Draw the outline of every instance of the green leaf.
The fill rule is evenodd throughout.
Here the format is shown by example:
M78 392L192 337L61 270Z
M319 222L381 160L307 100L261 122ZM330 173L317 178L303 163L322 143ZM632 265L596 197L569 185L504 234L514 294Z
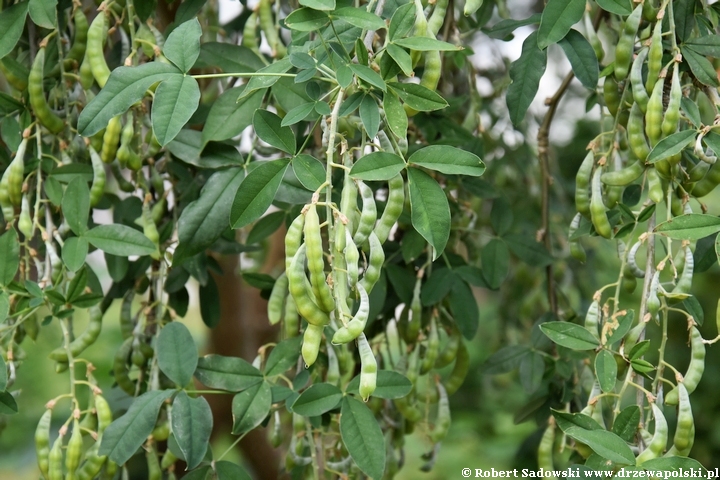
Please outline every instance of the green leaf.
M264 162L249 173L240 185L232 205L230 215L230 223L234 229L240 228L253 222L262 216L270 206L281 183L290 162L289 158Z
M695 241L720 231L720 218L711 215L703 214L685 214L659 224L654 231L670 238L682 240Z
M101 444L98 451L98 455L107 455L109 459L121 465L131 458L142 445L151 433L155 425L161 405L173 394L173 390L153 390L145 393L135 399L126 413L121 417L112 422L103 433Z
M432 274L422 286L421 293L421 301L423 306L429 306L434 305L440 302L447 296L457 280L456 272L448 268L441 268L443 269L434 270ZM404 246L409 235L412 237L419 237L422 241L422 248L425 248L425 242L415 230L411 230L410 232L406 232L402 241Z
M100 225L95 227L84 234L84 238L88 240L90 244L103 251L111 254L120 256L143 255L150 255L156 251L156 247L154 243L144 235L138 231L125 225L119 224L110 224L108 225Z
M578 325L566 322L545 322L539 326L540 330L549 338L558 345L575 350L589 350L597 348L599 345L598 340L586 329Z
M632 5L630 0L598 0L597 2L600 7L604 10L610 13L613 13L617 15L626 16L632 14Z
M187 385L190 381L196 369L198 362L198 352L194 341L189 331L185 325L177 321L168 324L161 330L157 340L156 351L158 365L160 369L166 376L180 387Z
M541 13L537 13L525 19L518 20L510 19L505 19L500 21L488 29L484 30L486 34L492 38L499 39L504 39L514 32L517 28L528 25L540 23L541 17Z
M505 243L501 239L493 238L483 248L481 252L482 272L485 280L491 289L498 289L509 273L509 262L510 258L509 251Z
M253 118L253 125L255 132L259 138L270 145L291 155L295 154L296 148L296 141L295 136L291 128L287 126L282 126L282 120L275 114L266 110L257 110Z
M373 479L378 480L382 477L385 467L386 450L385 443L381 429L373 414L364 403L352 397L344 396L342 403L340 421L340 430L342 440L355 463L364 474Z
M597 355L595 359L595 373L602 391L606 393L614 390L617 376L617 364L613 355L613 354L606 350L601 350Z
M178 221L178 235L179 243L173 257L173 263L179 265L183 260L207 249L220 237L230 223L230 212L232 205L232 200L245 176L245 170L239 168L215 172L207 181L197 200L189 204L182 212Z
M362 100L360 105L359 112L361 120L369 138L372 139L376 137L379 129L380 121L380 115L378 106L376 101L372 95L365 95Z
M162 147L173 140L197 109L200 98L200 90L197 82L192 76L172 76L160 84L156 90L151 115L153 131L158 141Z
M233 427L232 434L239 435L249 431L260 425L270 411L271 407L271 385L264 381L249 388L234 396L232 403Z
M205 465L189 472L183 476L183 480L207 480L209 475L210 475L209 479L214 477L209 473L212 472L212 467L209 465ZM244 477L238 477L239 479L244 480ZM226 462L218 462L218 464L223 463L228 463ZM176 453L181 453L180 451Z
M14 5L4 9L0 13L0 31L2 34L0 37L0 59L4 57L13 50L20 38L23 32L25 24L25 20L28 12L29 2L19 2Z
M194 68L213 67L219 68L225 73L252 73L264 68L266 65L258 54L246 47L223 42L207 42L201 44L200 56Z
M185 391L181 390L173 401L172 416L172 432L181 450L188 469L192 469L199 465L205 456L208 446L213 424L212 412L206 399L202 397L190 398Z
M330 11L336 9L336 4L335 0L299 0L300 5L311 8L315 10L326 11Z
M717 72L715 70L711 62L705 57L697 53L693 50L684 46L681 46L681 50L683 58L687 63L696 79L701 83L712 87L716 87L720 86L720 82L718 82Z
M68 185L63 196L62 203L62 210L68 225L76 235L81 235L88 231L87 223L89 218L90 204L89 188L85 180L80 177L75 177Z
M200 54L200 38L202 35L202 29L197 18L194 18L183 23L173 30L168 37L162 49L165 57L178 67L183 73L187 73L194 65Z
M200 285L199 290L200 313L204 324L210 328L215 328L218 324L221 317L219 292L215 281L212 277L208 277L206 284Z
M437 259L444 249L449 237L451 218L449 206L446 195L438 183L426 173L416 168L408 168L408 178L410 201L412 211L411 215L412 225L434 249L433 259Z
M409 77L413 76L413 72L412 59L409 53L408 53L402 48L397 45L391 43L386 46L387 52L397 64L401 69L405 75Z
M386 181L393 178L405 168L405 163L402 158L392 153L382 152L373 152L360 158L353 166L350 171L350 177L366 181Z
M407 137L408 119L407 115L398 97L392 90L384 94L383 101L383 107L388 127L394 135L400 139L404 139Z
M673 8L675 32L680 41L686 41L692 33L696 23L695 16L695 10L696 0L677 0L673 2Z
M416 17L415 6L411 1L398 7L393 14L390 23L388 34L391 41L407 36L412 30L414 26Z
M7 366L2 356L0 354L0 391L4 391L6 389L8 380L7 367Z
M265 376L270 377L284 373L290 368L297 364L300 355L301 337L294 337L283 341L277 344L272 350L266 361L265 368Z
M57 0L29 0L28 4L29 13L32 20L38 26L48 29L54 29L57 25L57 15L56 11L57 5ZM5 32L5 30L0 30L1 31Z
M543 10L537 37L537 44L540 49L544 49L551 44L556 43L565 37L573 25L580 21L585 11L586 0L549 0Z
M556 421L559 428L564 432L571 428L580 428L586 430L604 430L604 428L595 420L589 416L581 413L570 413L557 410L551 408L551 412Z
M485 170L485 166L481 159L472 153L458 148L446 145L431 145L416 151L408 158L408 163L417 165L446 174L477 176L481 176Z
M514 219L512 210L508 201L503 196L493 201L490 217L491 226L497 235L502 236L506 234L511 229Z
M382 18L373 13L369 12L363 8L347 7L343 7L330 14L334 18L338 18L356 27L367 30L379 30L387 28Z
M316 191L326 179L326 171L322 163L318 160L310 155L304 154L300 154L292 159L292 165L295 175L304 187L311 191Z
M410 393L413 387L412 382L401 373L389 370L381 370L377 371L376 389L371 396L384 399L395 399L404 397ZM346 394L359 394L359 389L360 375L356 375L348 384L345 389Z
M357 64L350 64L350 69L361 79L369 84L378 88L385 92L387 89L385 82L379 74L370 68L366 66Z
M393 42L396 45L416 51L455 51L462 50L463 48L450 43L438 40L434 38L414 36L406 38L398 39Z
M524 118L531 103L536 96L541 78L545 72L547 61L547 50L542 50L538 47L537 38L537 32L532 32L523 43L521 56L511 65L509 73L512 82L508 87L506 98L507 105L510 112L510 117L513 125L518 126Z
M469 285L463 281L455 281L449 295L449 305L456 323L462 334L465 338L469 340L473 339L477 331L479 324L479 311L477 302Z
M685 42L686 47L701 55L708 56L715 58L720 58L720 35L711 34L705 36L693 38Z
M540 388L545 370L545 357L537 352L532 352L522 359L519 370L519 377L524 389L527 393L532 393L536 391Z
M9 313L10 305L9 297L8 292L0 291L0 322L4 322L7 318Z
M299 122L304 120L315 110L316 102L307 102L296 107L289 111L282 120L281 125L282 127L293 125Z
M20 246L17 233L14 228L11 228L0 236L0 259L3 259L0 263L0 286L4 286L12 282L19 268L20 254Z
M98 95L89 102L82 111L78 119L78 132L85 137L91 136L107 126L110 119L125 112L134 104L143 98L148 88L154 84L175 77L182 77L181 73L175 66L157 62L151 62L135 67L119 67L113 70L105 86Z
M553 258L542 243L538 242L531 236L520 234L510 234L503 237L506 243L514 255L529 265L537 267L543 267L549 265L553 262Z
M10 392L4 391L0 391L0 415L12 415L18 413L18 408L17 403L14 397Z
M292 11L285 19L285 25L290 29L302 32L307 32L314 31L319 29L328 23L330 19L326 13L308 8L300 8Z
M667 478L676 477L681 477L691 471L706 471L705 467L696 460L691 458L685 457L671 456L673 457L662 457L649 460L643 463L641 468L650 471L661 472L677 472L679 475L671 475ZM699 478L707 478L704 474Z
M195 372L195 376L201 383L210 388L214 388L234 392L239 392L262 382L263 376L261 372L246 361L237 357L230 357L212 354L214 355L207 355L198 359L198 365Z
M252 479L245 469L238 465L227 461L219 461L215 463L215 472L218 480L252 480Z
M248 235L245 243L248 245L258 243L266 238L276 231L284 222L286 215L286 213L282 211L277 211L269 214L261 218L253 227Z
M598 60L594 50L586 38L578 31L571 29L565 37L557 43L562 47L562 48L572 67L573 72L580 82L588 89L593 90L597 87L599 71Z
M404 83L392 82L388 84L396 94L410 107L415 110L422 111L433 111L445 108L449 104L439 94L421 85L412 83Z
M87 268L83 268L75 275L68 285L66 297L68 302L71 303L80 297L83 293L87 285L87 281L88 277Z
M84 264L88 254L89 246L88 241L83 237L73 237L66 239L62 247L62 260L69 271L74 272L78 271Z
M635 456L627 443L614 433L603 430L588 430L578 427L571 427L564 432L568 435L576 440L586 444L596 453L602 457L619 464L630 465L635 465Z
M291 408L294 413L304 416L319 416L337 407L343 396L342 392L337 386L327 383L319 383L311 386L306 390L296 399Z
M633 442L636 435L641 417L641 412L638 405L630 405L622 410L617 416L613 424L612 432L627 442Z
M257 91L247 96L239 98L245 89L244 85L226 90L212 105L202 131L202 140L204 144L211 140L227 140L240 134L244 129L252 124L254 113L261 107L264 91Z
M620 315L616 318L612 318L608 319L603 327L606 339L605 340L605 345L611 345L622 339L632 327L634 319L634 310L630 309L624 315Z
M674 133L664 138L657 143L648 156L647 161L649 163L654 163L671 157L681 152L692 142L697 134L697 131L690 129Z
M502 348L488 358L482 366L482 372L486 374L497 374L506 373L518 368L523 358L530 353L530 349L526 346L518 345L510 345Z

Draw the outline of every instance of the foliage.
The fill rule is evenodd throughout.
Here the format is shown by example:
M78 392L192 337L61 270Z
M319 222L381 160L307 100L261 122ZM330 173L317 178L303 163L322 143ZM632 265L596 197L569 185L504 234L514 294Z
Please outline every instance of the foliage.
M480 314L473 287L498 290L510 300L500 309L501 318L520 318L522 343L510 342L484 362L484 374L519 371L520 383L531 398L518 417L543 424L534 444L538 467L667 470L700 466L688 457L696 434L690 397L703 375L706 342L694 324L703 324L703 309L690 291L696 265L716 263L714 248L699 247L720 230L717 216L692 212L692 204L717 187L717 76L710 60L719 53L716 9L683 0L638 3L550 0L540 14L520 21L507 18L489 27L495 2L371 2L357 6L331 0L307 0L289 6L264 0L217 33L210 4L185 0L162 32L153 20L155 2L112 1L86 10L80 2L32 0L3 6L0 16L0 68L7 87L0 95L2 130L0 201L5 229L0 238L0 415L17 413L15 379L23 360L23 341L36 339L51 322L61 325L64 343L48 354L59 374L69 373L70 392L49 401L46 407L66 419L56 436L45 413L36 430L38 465L45 478L111 478L144 451L149 475L173 475L177 461L185 462L192 478L244 478L248 474L208 447L214 421L204 394L232 394L232 432L239 437L272 421L272 444L287 451L285 470L299 476L341 475L392 478L403 465L404 435L418 427L433 446L422 469L430 470L451 423L450 397L460 388L471 366L468 346L479 328ZM210 329L220 323L216 254L262 255L262 244L285 225L285 271L274 277L247 269L242 276L267 297L269 322L281 325L281 340L261 348L253 362L217 355L201 356L182 318L188 313L190 281L199 283L201 318ZM566 184L553 188L548 137L555 112L574 76L590 91L587 107L602 110L601 129L574 170L576 216L564 209ZM499 157L512 146L489 132L509 121L523 132L554 44L558 45L573 68L549 103L537 135L537 155L527 141L511 157L538 156L539 178L529 181ZM493 93L506 101L507 110L490 109L477 94L468 41L481 30L495 38L508 38L516 28L539 24L508 71L511 84ZM555 274L576 258L584 263L589 236L616 243L621 263L616 280L596 290L583 321L574 313L570 298L583 292ZM113 416L83 351L97 340L111 303L121 302L119 323L124 341L114 345L114 384L131 401L125 413ZM679 316L687 320L692 361L683 375L667 359L668 323ZM87 255L102 250L112 285L104 290ZM551 228L552 201L571 226L567 237ZM678 404L677 422L670 448L664 411ZM653 328L662 339L656 356L643 336ZM613 61L602 64L606 44L617 44ZM84 309L91 319L81 332L74 321ZM640 299L621 294L635 290L638 278L644 279Z

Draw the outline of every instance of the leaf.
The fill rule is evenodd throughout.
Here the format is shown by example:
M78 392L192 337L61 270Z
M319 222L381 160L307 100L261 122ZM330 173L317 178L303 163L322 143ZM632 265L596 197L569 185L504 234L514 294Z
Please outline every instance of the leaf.
M89 188L86 181L80 177L75 177L68 185L63 196L62 203L62 208L67 224L76 235L81 235L88 231L87 223L89 218L90 204Z
M421 291L421 301L423 306L429 306L434 305L442 301L449 293L457 279L456 272L448 268L443 268L433 271L431 276L423 283ZM402 239L404 244L410 232L407 232ZM413 229L413 236L420 236ZM425 243L423 239L423 249Z
M540 49L544 49L551 44L558 42L566 36L573 25L580 21L585 11L585 0L549 0L543 10L540 24L537 36L537 44Z
M310 155L304 154L300 154L292 159L292 165L295 175L304 187L311 191L316 191L326 179L326 171L322 163L317 159Z
M412 382L401 373L389 370L381 370L377 371L376 390L371 394L375 397L385 399L395 399L404 397L410 393L413 387ZM348 384L345 389L346 394L359 394L359 389L360 375L356 375Z
M3 260L0 263L0 286L4 286L12 282L19 268L20 256L20 246L17 233L14 228L11 228L0 236L0 258Z
M231 207L230 218L230 223L234 229L240 228L253 222L262 216L270 206L281 183L290 162L289 158L264 162L249 173L240 185Z
M393 178L405 168L405 163L402 158L393 153L381 152L373 152L360 158L353 166L350 171L350 177L366 181L386 181Z
M477 302L469 285L463 281L455 281L449 295L449 305L456 323L462 334L465 338L469 340L473 339L477 331L479 324L479 311Z
M695 6L696 0L676 0L673 3L675 33L681 41L687 40L690 36L695 26Z
M617 15L626 16L632 14L632 5L630 0L597 0L598 5L604 10L610 13L613 13Z
M576 440L586 444L596 453L602 457L619 464L631 465L635 465L635 456L627 443L614 433L603 430L586 430L579 427L571 427L564 432Z
M264 68L266 64L263 61L255 52L246 47L223 42L206 42L201 44L200 56L194 68L200 68L210 66L219 68L225 73L252 73Z
M693 50L684 46L681 46L681 51L684 59L699 82L712 87L718 87L719 85L717 74L711 62L705 57L697 53Z
M386 27L385 22L377 15L362 8L348 7L343 7L331 13L333 18L338 18L356 27L367 30L375 31L387 28Z
M2 356L0 356L0 391L4 391L6 389L8 380L7 367L7 366ZM7 301L7 297L5 297L6 299Z
M544 356L536 352L532 352L522 359L519 370L519 377L524 389L527 393L532 393L536 391L540 388L545 370L545 363Z
M446 145L432 145L420 149L413 153L408 159L408 163L417 165L446 174L477 176L481 176L485 170L485 166L481 159L472 153L458 148Z
M215 328L218 324L221 317L219 292L215 281L212 277L208 277L206 284L200 285L199 290L200 313L204 324L210 328Z
M90 244L107 253L120 256L143 255L150 255L156 251L156 246L151 240L137 230L122 224L109 224L96 226L84 234L84 238L88 240Z
M414 4L411 1L398 7L393 14L390 23L388 34L391 41L407 36L412 30L414 26L416 17L415 8Z
M342 440L355 463L364 474L373 479L378 480L382 477L385 467L386 450L385 443L381 429L373 414L364 403L352 397L344 396L342 403L340 421L340 430Z
M492 38L499 39L504 39L518 28L527 25L538 24L541 19L541 13L536 13L525 19L520 20L506 19L500 21L488 29L484 30L486 34Z
M392 133L400 139L406 139L408 126L408 117L397 95L394 92L390 91L385 93L383 99L383 107L388 126Z
M315 110L316 102L307 102L296 107L289 111L282 120L281 125L282 127L293 125L299 122L304 120Z
M685 46L697 53L701 55L708 56L715 58L720 58L720 35L712 34L704 36L690 39L685 42Z
M634 441L639 425L641 414L639 406L635 405L630 405L622 410L617 416L613 424L612 432L627 442L631 442Z
M682 240L695 241L720 231L720 218L711 215L703 214L685 214L659 224L654 231L670 238Z
M0 13L0 31L2 34L0 37L0 59L4 57L12 51L18 42L23 32L25 24L25 20L28 12L29 2L20 2L7 8L3 9Z
M168 324L161 330L157 340L156 351L158 366L163 373L180 387L187 385L190 381L196 369L198 361L198 352L194 341L189 331L185 325L176 321Z
M257 110L253 118L253 125L255 132L259 138L270 145L291 155L295 154L296 148L296 141L295 136L291 128L287 126L282 126L282 120L275 114L266 110Z
M202 29L197 18L194 18L183 23L173 30L168 37L162 49L165 57L178 67L184 73L189 72L200 55L200 38L202 35Z
M128 461L142 445L151 433L155 425L161 405L173 394L173 390L153 390L145 393L135 399L125 414L111 423L103 433L101 444L98 451L98 455L107 455L109 459L121 465Z
M493 201L490 217L491 226L497 235L501 236L506 234L512 226L513 222L513 213L509 203L503 196Z
M38 26L48 29L54 29L57 25L57 15L56 11L58 0L29 0L28 4L29 13L32 20ZM0 30L1 31L5 32L5 30Z
M330 19L326 13L308 8L300 8L292 11L285 19L285 25L290 29L302 32L308 32L320 29L322 27L328 23Z
M10 305L9 296L7 292L0 292L0 322L4 322L6 320L9 313ZM5 388L1 388L0 390L2 390Z
M148 88L155 83L163 81L173 77L183 77L175 66L158 62L149 62L136 67L119 67L113 70L104 88L83 109L78 119L78 131L81 135L89 137L106 127L110 119L125 112L134 104L143 98Z
M271 388L268 382L264 381L253 386L234 396L232 403L233 426L232 433L236 435L240 435L253 429L259 425L263 421L270 411L271 405Z
M697 134L697 131L690 129L674 133L664 138L657 143L648 156L647 161L649 163L654 163L671 157L679 153L689 145Z
M562 47L562 48L571 65L573 72L580 82L588 89L593 90L597 87L599 71L598 60L594 50L586 38L578 31L571 29L565 37L557 43Z
M595 359L595 373L601 389L605 393L613 391L615 387L617 375L617 364L612 353L606 350L601 350L597 355Z
M352 71L361 79L371 85L376 87L385 92L387 88L385 82L379 74L370 68L366 66L357 64L350 64L349 66Z
M449 105L439 94L421 85L412 83L404 83L392 82L388 84L397 95L410 107L415 110L422 111L430 111L439 110L444 108Z
M307 416L319 416L337 407L343 396L341 390L336 386L329 383L319 383L311 386L298 397L292 405L291 410L298 415Z
M315 10L328 11L334 10L336 8L336 4L335 0L299 0L300 5L311 8Z
M553 262L553 258L542 243L536 241L532 236L520 234L511 234L503 237L510 250L520 259L529 265L537 267L543 267L549 265Z
M245 169L238 168L214 172L207 181L197 200L187 205L182 212L178 221L178 235L179 243L173 257L173 263L178 266L183 260L203 251L211 246L222 234L227 228L230 222L230 213L232 205L232 200L245 176Z
M300 355L301 337L296 337L284 340L276 345L272 350L265 363L265 376L272 377L284 373L290 368L296 365Z
M540 330L552 341L561 346L575 350L589 350L597 348L599 345L598 340L585 328L575 324L564 322L545 322L539 326Z
M198 365L195 372L195 376L201 383L210 388L214 388L234 392L239 392L262 382L263 376L261 372L246 361L237 357L231 357L212 354L213 355L207 355L198 359Z
M510 117L513 125L518 126L524 118L531 103L536 96L541 78L545 72L547 61L547 50L540 50L537 43L537 32L532 32L523 43L521 56L511 65L509 73L512 82L508 87L506 98L507 105L510 112Z
M641 468L649 471L660 472L677 472L679 475L669 475L668 478L673 477L682 477L690 472L702 472L706 471L705 467L696 460L691 458L674 456L672 457L662 457L649 460L643 463ZM704 473L700 478L709 478Z
M501 239L493 238L482 249L481 254L482 270L483 276L489 287L494 290L498 289L509 273L509 263L510 257L508 249L505 243Z
M202 397L190 398L185 391L181 390L173 401L172 416L172 432L187 464L187 469L192 469L199 465L205 456L208 446L213 424L212 412L206 399Z
M409 53L408 53L402 48L397 45L391 43L386 46L387 52L397 64L401 69L405 75L409 77L413 76L413 72L412 59Z
M438 40L434 38L413 36L406 38L398 39L393 42L396 45L416 51L458 51L463 49L462 47L454 45L450 43Z
M173 140L197 109L200 97L200 90L197 82L192 76L172 76L160 84L156 90L152 108L152 121L153 131L158 141L162 147Z
M449 237L451 216L447 198L443 190L434 179L424 172L416 168L409 168L408 177L412 226L434 247L433 259L437 259L444 249Z
M365 95L361 102L359 110L360 117L364 128L370 139L374 139L377 135L380 123L380 115L378 106L376 100L370 95Z
M564 432L571 428L580 428L586 430L604 430L604 428L596 421L591 417L585 414L579 413L570 413L553 409L551 409L551 412L556 421L559 428Z
M603 332L604 344L611 345L622 339L632 327L634 319L634 310L631 309L624 314L619 316L615 319L611 318L607 320L603 326Z
M227 140L240 134L244 129L252 124L254 113L261 107L264 91L257 91L247 96L239 98L245 89L244 85L226 90L212 105L202 131L202 140L204 144L211 140Z
M84 264L88 254L89 246L88 241L83 237L73 237L66 239L62 247L62 260L69 271L74 272L78 271Z
M276 231L285 222L286 213L282 211L278 211L269 214L261 218L253 227L246 239L245 244L250 245L258 243L266 238Z
M18 413L18 408L17 403L14 397L10 392L4 391L0 391L0 415L12 415Z
M219 461L215 463L215 471L217 476L217 480L252 480L252 479L245 469L238 465L227 461Z

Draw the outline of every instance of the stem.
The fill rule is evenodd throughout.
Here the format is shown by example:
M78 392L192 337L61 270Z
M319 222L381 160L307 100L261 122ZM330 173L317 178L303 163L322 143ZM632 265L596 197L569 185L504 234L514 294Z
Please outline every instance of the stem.
M641 301L638 319L639 322L643 322L647 311L647 299L651 284L655 271L655 240L652 231L654 230L656 221L655 212L653 213L648 221L647 233L648 233L645 276L641 296ZM636 401L638 405L643 405L644 400L642 391L637 391ZM638 385L644 386L644 378L638 375ZM645 339L644 329L638 338L638 343ZM643 413L641 408L641 418Z

